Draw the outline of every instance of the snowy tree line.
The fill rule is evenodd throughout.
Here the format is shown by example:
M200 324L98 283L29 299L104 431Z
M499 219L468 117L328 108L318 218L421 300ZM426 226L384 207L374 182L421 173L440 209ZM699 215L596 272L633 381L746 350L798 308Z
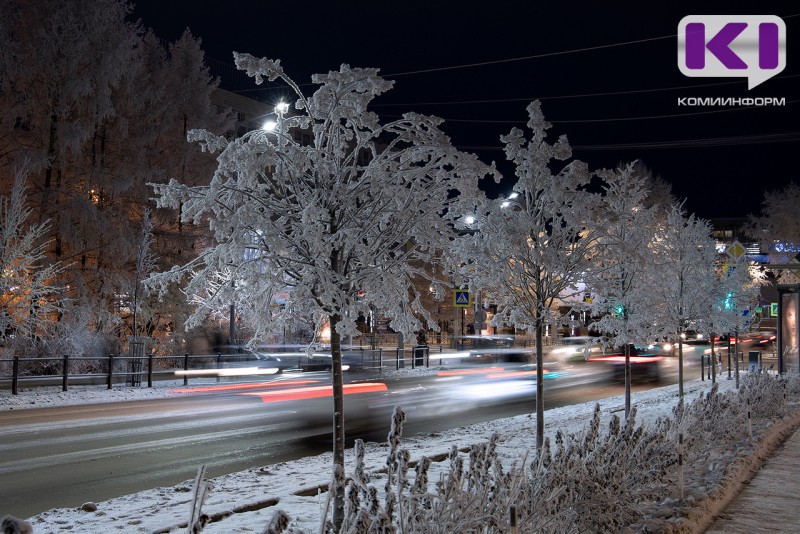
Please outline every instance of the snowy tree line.
M235 53L236 65L260 83L282 81L295 93L296 102L277 104L273 129L256 131L232 141L203 129L188 135L218 157L219 166L208 185L189 185L177 180L155 186L159 208L180 208L184 222L209 221L214 241L194 260L148 277L147 286L162 293L181 283L197 307L188 324L199 325L209 314L231 303L250 311L256 342L284 321L284 314L299 311L323 318L330 328L334 408L334 473L343 471L344 444L341 359L342 337L355 334L358 317L375 312L391 318L392 328L410 339L418 330L439 328L421 303L423 291L446 295L448 278L480 291L499 307L494 322L534 330L537 338L537 448L543 447L544 415L542 334L546 325L559 324L564 303L573 303L602 318L595 326L610 346L646 343L658 340L680 341L688 328L714 335L737 323L741 308L757 298L760 279L746 264L725 274L707 221L685 213L679 201L652 195L663 188L636 163L590 173L587 164L573 159L566 136L549 143L547 123L537 101L529 105L527 130L516 128L501 138L517 179L509 198L489 199L476 185L485 175L499 179L496 169L454 148L438 127L440 119L411 113L384 125L369 108L370 101L393 86L374 70L348 67L311 78L317 89L307 97L278 61ZM333 487L333 521L338 529L345 515L344 486ZM287 134L291 128L308 131L308 144ZM736 293L735 310L722 305L723 294ZM441 264L441 278L422 266ZM284 306L272 306L278 292L286 295ZM630 412L630 374L628 369L626 413Z
M2 345L4 353L93 355L114 352L131 336L161 336L171 328L174 354L188 350L181 325L189 310L177 289L170 300L155 307L141 292L142 259L159 257L159 267L186 260L203 247L205 231L182 224L176 211L154 210L150 184L177 177L188 183L203 183L213 170L213 159L203 156L197 146L185 141L190 128L204 127L223 132L232 126L229 113L211 106L211 96L217 85L206 67L199 41L187 32L174 43L165 44L137 22L130 22L131 4L117 0L60 2L53 0L4 0L0 30L0 192L17 212L4 212L3 232L7 237L0 261L23 280L3 280ZM21 311L23 300L15 287L43 295ZM19 236L38 231L37 239L25 241Z
M499 307L494 322L532 330L537 337L537 373L542 373L542 330L565 319L559 313L565 303L584 307L601 319L595 327L617 346L663 339L679 341L687 328L710 333L727 331L756 292L758 281L745 266L724 277L707 222L686 213L661 182L636 163L591 172L587 163L573 159L567 138L548 141L549 126L538 102L530 103L528 124L500 137L517 179L508 198L490 199L477 185L482 178L502 179L494 166L456 148L439 127L442 119L411 112L384 124L370 108L371 101L393 87L373 69L349 67L311 77L315 90L307 96L277 61L234 52L235 64L256 82L283 83L293 94L293 102L277 103L272 129L255 130L233 140L226 136L231 117L210 105L217 82L209 77L199 42L187 33L166 49L151 32L126 19L131 7L115 0L69 2L12 0L0 34L0 89L3 183L14 183L2 228L13 246L3 246L3 262L17 279L4 288L4 350L68 353L106 352L109 341L170 331L173 352L185 352L183 327L201 329L233 307L251 328L251 343L264 340L301 317L330 328L334 380L335 464L341 465L344 437L341 400L341 339L356 333L358 320L370 313L389 318L391 328L409 340L417 331L439 329L426 305L430 294L444 300L453 284L479 290ZM537 447L543 446L544 402L537 402ZM343 519L343 487L335 491L335 523ZM722 292L736 294L736 310L721 306ZM37 298L16 299L27 286ZM28 315L10 306L28 305Z

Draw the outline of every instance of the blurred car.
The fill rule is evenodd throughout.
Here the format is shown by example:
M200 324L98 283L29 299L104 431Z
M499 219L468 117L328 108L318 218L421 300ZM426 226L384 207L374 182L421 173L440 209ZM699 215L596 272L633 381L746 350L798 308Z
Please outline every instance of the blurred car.
M514 336L508 335L467 335L458 338L458 345L464 349L498 349L509 348L514 345Z
M535 351L529 349L515 348L477 348L469 351L467 357L461 360L461 364L486 364L505 363L528 364L536 361Z
M549 350L546 359L557 361L564 363L574 363L587 361L593 355L600 354L602 350L599 343L599 338L590 336L576 336L563 338L560 345Z
M745 342L755 350L764 350L773 349L772 345L777 342L777 333L773 330L760 330L748 333L747 335L742 337L742 346Z
M256 352L248 352L240 354L222 355L220 360L224 369L257 369L262 370L273 369L275 374L291 367L291 363L275 355Z
M661 368L664 358L667 353L663 348L653 347L641 347L629 344L629 358L632 381L658 381L661 376ZM590 355L588 362L603 365L611 369L611 380L617 382L624 382L625 376L625 365L626 359L624 347L617 347L614 351Z

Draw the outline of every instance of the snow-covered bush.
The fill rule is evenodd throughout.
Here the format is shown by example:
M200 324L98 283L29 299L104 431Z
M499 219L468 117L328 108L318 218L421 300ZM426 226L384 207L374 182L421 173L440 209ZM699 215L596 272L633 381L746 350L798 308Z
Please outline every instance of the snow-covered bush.
M787 404L788 392L793 382L800 383L797 379L798 374L772 375L765 373L747 373L742 379L740 391L741 398L750 411L752 418L771 418L785 416L788 408Z
M635 413L624 423L614 415L606 432L601 431L601 413L598 405L588 428L579 434L557 434L555 451L551 451L549 441L532 463L523 461L505 471L496 449L500 436L495 435L486 443L472 445L465 459L454 445L449 456L449 469L434 481L429 480L430 458L424 457L413 463L409 461L409 452L399 447L404 415L400 409L394 415L385 471L374 475L385 477L383 492L370 483L370 476L363 468L363 442L356 441L356 465L353 476L348 480L345 516L341 532L354 533L384 532L429 533L474 532L499 532L507 529L512 508L519 521L519 532L556 532L616 530L637 520L640 503L657 499L669 490L671 468L677 459L673 444L667 440L669 421L658 421L654 427L636 426Z
M670 421L657 420L653 426L637 426L635 408L626 421L614 415L605 433L601 429L601 412L598 404L588 428L580 433L567 435L557 432L554 452L548 443L534 464L529 483L535 486L539 494L538 505L528 511L535 517L545 515L546 531L574 531L591 532L614 531L629 523L638 515L639 503L654 499L664 494L672 467L675 463L674 445L668 441L666 429Z
M677 444L679 435L683 434L685 462L690 463L697 454L707 454L709 450L717 450L716 444L721 445L738 441L747 435L747 414L740 397L736 392L719 393L718 384L714 384L709 391L701 396L693 402L683 405L679 403L674 410L674 423L671 428L672 439Z

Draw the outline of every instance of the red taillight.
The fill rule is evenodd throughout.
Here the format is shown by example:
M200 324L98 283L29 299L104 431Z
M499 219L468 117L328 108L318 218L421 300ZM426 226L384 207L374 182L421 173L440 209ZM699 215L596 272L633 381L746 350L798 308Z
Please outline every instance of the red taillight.
M243 395L254 396L260 396L263 402L277 402L291 400L298 400L315 398L332 397L333 393L333 386L313 386L315 387L294 388L281 390L243 393ZM359 384L344 384L343 391L344 395L386 391L388 387L383 383L363 383Z

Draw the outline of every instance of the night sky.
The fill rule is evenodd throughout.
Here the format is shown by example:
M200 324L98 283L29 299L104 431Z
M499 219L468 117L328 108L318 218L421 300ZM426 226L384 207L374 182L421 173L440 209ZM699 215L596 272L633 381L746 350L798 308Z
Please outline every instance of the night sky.
M506 178L494 192L511 190L511 168L504 165L499 136L527 122L526 105L540 98L546 119L552 123L551 139L566 133L576 156L595 170L638 159L672 185L674 194L686 200L686 210L705 218L744 216L759 210L764 190L780 189L792 180L799 181L797 163L800 150L800 61L800 5L796 1L726 2L722 11L719 2L486 2L408 1L400 2L327 1L283 2L265 1L139 0L132 15L163 39L173 42L187 27L202 40L207 57L232 65L232 51L280 60L286 71L299 84L308 84L312 73L336 71L343 62L353 67L377 67L384 76L395 81L395 88L375 101L374 110L389 120L408 110L444 117L444 128L457 147L477 153L486 163L495 160ZM745 78L689 78L678 69L677 27L684 15L735 15L777 15L786 22L786 67L779 75L748 91ZM784 107L739 108L678 106L679 97L785 97ZM239 84L237 91L274 102L289 93L275 84ZM309 94L314 86L304 85Z

